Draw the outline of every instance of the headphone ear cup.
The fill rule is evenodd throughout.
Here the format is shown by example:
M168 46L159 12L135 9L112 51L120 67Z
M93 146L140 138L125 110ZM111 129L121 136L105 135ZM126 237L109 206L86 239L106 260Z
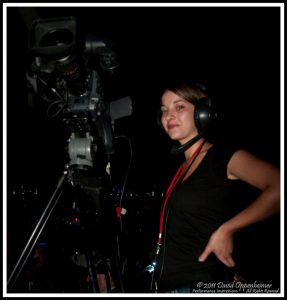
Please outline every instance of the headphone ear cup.
M195 124L200 134L203 130L206 130L215 120L217 116L216 112L213 107L211 99L207 97L205 97L196 101L195 106L194 116Z

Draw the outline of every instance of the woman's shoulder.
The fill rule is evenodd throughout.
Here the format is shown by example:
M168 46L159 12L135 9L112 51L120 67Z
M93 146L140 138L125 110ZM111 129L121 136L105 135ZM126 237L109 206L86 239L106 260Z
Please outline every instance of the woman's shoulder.
M229 161L234 154L235 153L240 150L243 149L242 145L228 142L221 142L213 145L212 149L213 155L214 156L219 159L221 160L225 160Z

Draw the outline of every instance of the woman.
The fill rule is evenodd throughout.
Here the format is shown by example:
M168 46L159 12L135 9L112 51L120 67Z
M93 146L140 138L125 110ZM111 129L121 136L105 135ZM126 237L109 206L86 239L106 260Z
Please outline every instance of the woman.
M155 276L155 286L159 292L189 292L200 287L199 283L210 283L209 290L216 289L216 282L233 282L235 261L232 255L233 251L233 237L234 233L247 226L265 219L279 212L280 206L280 175L278 169L248 152L242 149L223 147L209 142L205 137L211 124L209 123L215 115L212 106L205 89L200 85L192 82L182 81L166 87L161 98L161 123L165 131L171 139L179 142L180 146L173 149L174 153L184 152L185 160L178 170L168 189L161 213ZM232 204L231 191L232 183L236 180L241 180L260 190L260 195L250 205L239 212L232 214L230 208Z

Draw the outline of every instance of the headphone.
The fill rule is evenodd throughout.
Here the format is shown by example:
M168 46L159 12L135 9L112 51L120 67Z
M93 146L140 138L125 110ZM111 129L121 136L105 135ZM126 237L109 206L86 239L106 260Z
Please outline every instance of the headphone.
M197 100L194 104L195 108L194 113L194 121L199 133L206 130L210 127L211 124L213 124L217 117L217 113L216 112L213 104L211 98L207 97L205 97Z
M203 97L193 102L195 107L194 112L194 120L198 131L198 135L190 140L186 143L182 145L178 146L173 146L171 150L171 154L176 154L184 152L186 150L202 137L205 136L208 130L215 122L217 118L217 113L212 100L210 97ZM204 92L206 91L206 87L200 83L192 83ZM159 113L158 121L162 128L161 119L161 113Z
M184 144L182 145L173 146L171 149L171 154L177 154L181 153L185 151L201 138L206 135L207 132L210 127L215 121L217 117L217 114L212 103L211 98L207 97L206 97L198 99L194 104L195 106L194 114L194 118L195 124L198 130L198 135L193 138Z

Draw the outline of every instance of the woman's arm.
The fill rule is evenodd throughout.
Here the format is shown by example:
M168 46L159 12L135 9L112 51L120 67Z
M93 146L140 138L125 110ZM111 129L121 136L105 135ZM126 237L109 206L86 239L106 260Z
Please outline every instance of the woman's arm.
M278 169L272 165L256 157L248 152L243 150L238 150L232 157L228 165L228 177L231 178L239 179L261 190L262 192L254 202L234 217L224 224L225 228L232 232L234 232L249 225L267 218L280 211L280 174Z
M212 251L219 259L228 266L231 267L235 264L232 258L233 244L233 234L240 229L257 222L265 219L279 212L280 208L280 174L278 169L272 165L256 157L244 150L239 150L233 155L228 164L227 172L230 179L239 179L261 190L262 192L257 199L246 208L229 220L220 226L212 235L205 249L198 259L203 262Z

